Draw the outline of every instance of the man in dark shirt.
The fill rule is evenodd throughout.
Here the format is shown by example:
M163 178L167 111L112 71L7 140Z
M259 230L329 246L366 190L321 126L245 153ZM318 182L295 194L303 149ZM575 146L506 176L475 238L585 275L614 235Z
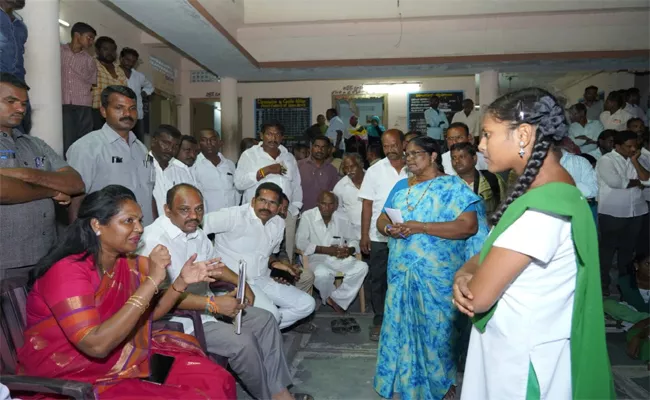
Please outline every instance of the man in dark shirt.
M56 226L54 200L63 206L69 204L71 196L83 193L84 185L79 174L65 163L62 157L43 141L33 136L23 134L17 127L21 124L27 105L29 88L24 82L13 75L0 72L0 226L5 234L0 237L0 252L2 259L0 266L0 279L12 277L26 277L37 261L47 253L56 239Z
M317 206L317 199L321 192L326 191L332 191L339 179L338 170L327 161L330 151L330 142L327 137L320 135L312 138L310 155L311 156L298 162L301 179L303 195L303 205L302 210L305 211Z

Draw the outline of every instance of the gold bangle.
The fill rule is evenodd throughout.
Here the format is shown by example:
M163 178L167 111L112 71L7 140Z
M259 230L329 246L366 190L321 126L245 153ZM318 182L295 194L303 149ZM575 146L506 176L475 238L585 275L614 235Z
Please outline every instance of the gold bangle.
M266 177L265 176L263 169L264 168L260 168L259 171L262 178Z
M145 299L144 298L140 296L133 295L128 299L135 299L139 300L143 302L145 302Z
M139 309L140 309L140 314L142 314L144 313L146 309L145 310L144 306L137 304L130 300L129 300L125 303L128 304Z
M154 286L155 290L155 292L153 293L158 294L159 292L158 285L155 281L151 276L147 275L146 278L150 280Z
M133 299L129 299L127 302L131 304L137 305L143 308L144 309L146 309L148 305L138 301L138 300Z
M185 291L186 290L180 291L179 290L175 288L174 284L175 282L170 285L172 289L176 292L180 294L183 294Z

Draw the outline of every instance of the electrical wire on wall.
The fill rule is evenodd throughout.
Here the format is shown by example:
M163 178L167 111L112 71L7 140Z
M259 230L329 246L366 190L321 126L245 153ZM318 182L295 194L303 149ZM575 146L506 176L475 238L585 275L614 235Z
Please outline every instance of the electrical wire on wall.
M398 42L396 43L394 47L397 48L399 48L401 44L403 35L403 27L402 14L400 8L400 1L402 0L396 0L397 2L398 15L399 19L400 27L400 34Z

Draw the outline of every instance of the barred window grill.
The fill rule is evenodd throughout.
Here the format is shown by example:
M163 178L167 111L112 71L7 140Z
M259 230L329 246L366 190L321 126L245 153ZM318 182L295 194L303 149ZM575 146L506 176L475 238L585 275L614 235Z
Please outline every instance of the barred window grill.
M204 70L192 70L190 76L190 83L196 83L215 82L219 82L220 80L218 76Z
M153 56L149 57L152 68L164 74L169 77L173 80L176 76L176 72L174 68L162 60Z

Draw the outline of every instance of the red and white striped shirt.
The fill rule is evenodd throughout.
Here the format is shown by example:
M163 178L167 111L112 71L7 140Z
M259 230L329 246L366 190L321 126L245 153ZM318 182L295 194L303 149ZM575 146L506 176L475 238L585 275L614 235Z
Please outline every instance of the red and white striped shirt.
M61 52L61 76L62 104L67 104L91 107L93 102L92 87L97 81L97 66L92 56L83 50L77 53L73 52L68 44L63 44L60 46Z

